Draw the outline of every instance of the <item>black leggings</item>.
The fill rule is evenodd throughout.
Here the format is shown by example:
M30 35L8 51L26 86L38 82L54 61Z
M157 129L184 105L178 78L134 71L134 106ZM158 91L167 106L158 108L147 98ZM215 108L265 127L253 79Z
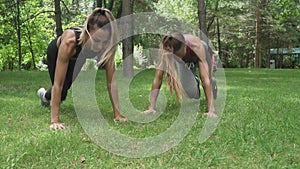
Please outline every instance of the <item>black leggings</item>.
M56 45L57 43L57 39L54 39L49 45L47 49L47 59L48 71L51 79L52 85L54 84L54 80L56 65L58 53L58 49ZM73 77L75 79L79 72L80 71L74 71L76 61L76 59L70 59L69 62L67 71L63 87L61 97L61 101L65 100L67 96L67 93L71 86L73 81ZM45 95L45 98L49 100L51 100L51 97L52 87L48 89ZM84 63L83 62L80 66L80 68L81 68Z

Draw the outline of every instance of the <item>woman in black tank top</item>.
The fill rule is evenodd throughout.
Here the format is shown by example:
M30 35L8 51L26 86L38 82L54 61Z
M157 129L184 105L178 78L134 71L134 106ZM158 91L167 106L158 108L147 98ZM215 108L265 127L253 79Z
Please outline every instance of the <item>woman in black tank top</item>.
M118 99L111 99L114 98L118 98L118 95L116 85L111 85L115 83L113 75L115 71L114 59L117 41L117 27L114 21L115 19L112 14L108 9L100 8L96 8L86 20L83 28L78 27L65 30L61 36L50 43L47 50L47 61L50 78L52 83L52 87L46 91L44 88L40 88L38 91L42 106L51 105L51 120L50 129L63 129L65 128L64 124L60 122L59 118L61 101L65 100L69 89L79 73L87 58L97 58L97 66L105 66L107 77L107 85L114 113L114 120L123 122L127 120L120 115ZM76 69L74 68L76 63Z
M150 95L150 104L148 109L142 113L151 113L156 111L156 102L161 86L164 73L166 72L166 80L168 88L175 91L178 100L182 99L183 92L187 97L196 99L200 99L199 80L195 73L196 67L194 66L198 66L200 71L199 72L207 103L207 109L208 111L204 114L210 117L219 117L215 113L213 94L210 77L209 69L206 58L206 52L204 47L199 37L192 35L184 35L178 32L175 32L165 36L164 37L161 44L161 52L158 65L156 69L155 77L154 78ZM179 75L179 81L176 69L177 68Z

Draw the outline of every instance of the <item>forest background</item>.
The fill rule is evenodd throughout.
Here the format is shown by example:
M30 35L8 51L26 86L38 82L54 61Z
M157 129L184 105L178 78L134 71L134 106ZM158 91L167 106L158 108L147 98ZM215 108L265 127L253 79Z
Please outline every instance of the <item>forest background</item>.
M116 18L132 14L144 12L153 12L157 14L165 20L172 22L183 20L194 25L198 25L200 30L207 36L215 48L215 51L218 55L224 68L268 68L272 67L281 68L300 68L300 9L300 4L298 0L230 0L226 1L214 0L125 0L37 0L30 1L20 0L1 0L0 7L0 40L1 44L0 49L0 70L28 70L45 69L46 48L50 41L61 34L64 29L74 26L82 25L87 15L96 7L105 7L111 10ZM120 51L116 57L117 64L132 53L149 48L157 48L162 37L158 35L149 35L145 36L136 36L130 37L120 43ZM150 62L145 54L141 56L132 55L128 62L131 68L154 64Z

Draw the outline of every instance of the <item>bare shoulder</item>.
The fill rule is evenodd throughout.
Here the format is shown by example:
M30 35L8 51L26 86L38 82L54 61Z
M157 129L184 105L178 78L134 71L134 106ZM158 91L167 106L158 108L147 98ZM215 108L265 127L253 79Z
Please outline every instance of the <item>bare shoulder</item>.
M74 31L70 30L65 30L61 36L61 38L60 36L61 42L59 48L59 52L60 56L67 57L65 58L70 58L72 56L76 53L76 37Z
M200 38L198 36L192 35L186 35L186 36L190 43L190 46L192 49L196 54L200 60L200 61L204 61L205 59L205 50Z
M194 48L198 48L198 47L202 46L202 45L201 41L199 37L191 34L188 34L184 36L189 40L190 46L190 47Z
M62 43L69 44L67 45L72 45L72 43L75 47L76 37L74 31L68 29L66 30L65 30L61 36Z

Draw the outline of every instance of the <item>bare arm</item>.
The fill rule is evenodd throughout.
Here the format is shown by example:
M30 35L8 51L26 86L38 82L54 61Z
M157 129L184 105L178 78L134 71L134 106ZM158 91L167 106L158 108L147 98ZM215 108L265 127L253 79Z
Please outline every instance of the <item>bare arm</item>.
M56 65L54 83L52 87L51 106L51 126L49 127L53 127L55 129L62 129L65 127L64 126L60 124L59 118L60 110L61 94L66 74L68 68L69 60L75 53L76 52L75 45L75 35L73 31L66 30L63 34L61 38L61 43L59 47L57 60Z
M156 107L156 102L159 92L160 88L161 88L163 76L164 72L162 70L158 69L156 69L155 75L152 85L150 96L150 101L149 110L151 111L155 111Z
M115 65L113 61L108 61L108 62L105 66L106 70L107 86L107 87L109 94L109 95L113 109L114 113L114 120L117 121L122 121L120 122L128 121L125 118L124 119L120 113L119 101L117 85L115 77Z
M208 64L206 60L206 54L205 49L202 43L201 42L200 38L193 36L192 38L191 36L192 47L193 51L194 51L198 58L199 69L200 73L200 78L202 82L202 86L204 90L207 103L208 112L205 114L214 117L218 116L214 114L215 109L214 108L213 94L211 85L211 81L209 75L209 69Z
M214 113L215 109L214 111L213 94L211 84L211 82L209 76L209 71L207 62L199 61L200 77L200 78L202 82L202 86L204 90L207 103L208 112L207 113L209 114Z

